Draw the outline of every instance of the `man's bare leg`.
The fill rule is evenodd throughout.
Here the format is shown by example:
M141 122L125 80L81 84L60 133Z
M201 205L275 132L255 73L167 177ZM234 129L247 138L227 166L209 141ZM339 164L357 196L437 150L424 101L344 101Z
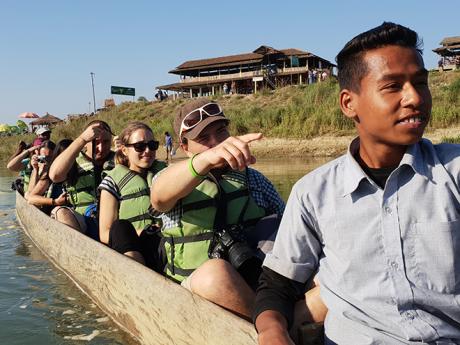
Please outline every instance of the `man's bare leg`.
M250 320L255 300L255 293L247 284L237 271L227 261L220 259L212 259L207 261L194 271L189 283L184 285L190 287L191 291L214 303L219 305L245 318Z

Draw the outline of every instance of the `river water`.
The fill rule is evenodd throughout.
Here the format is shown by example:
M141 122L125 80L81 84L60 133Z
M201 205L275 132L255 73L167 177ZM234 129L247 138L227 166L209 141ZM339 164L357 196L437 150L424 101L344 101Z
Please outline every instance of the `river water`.
M22 231L16 220L15 207L15 195L10 188L14 176L0 167L0 341L4 344L12 345L61 344L136 344L131 338L117 327L107 316L62 273L51 264L46 259ZM282 159L261 160L253 167L264 173L272 182L286 201L293 184L304 174L329 160L325 158L297 159Z

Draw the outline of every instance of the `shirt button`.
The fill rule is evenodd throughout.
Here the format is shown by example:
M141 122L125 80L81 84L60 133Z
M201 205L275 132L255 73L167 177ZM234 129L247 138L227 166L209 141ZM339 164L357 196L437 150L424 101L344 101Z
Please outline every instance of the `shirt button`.
M415 315L413 311L405 311L403 314L405 318L409 320L413 320L415 317Z
M392 212L391 208L387 206L388 207L384 207L386 208L384 209L387 214L391 214Z
M399 267L397 262L392 261L390 264L391 267L395 270L399 269L397 268Z

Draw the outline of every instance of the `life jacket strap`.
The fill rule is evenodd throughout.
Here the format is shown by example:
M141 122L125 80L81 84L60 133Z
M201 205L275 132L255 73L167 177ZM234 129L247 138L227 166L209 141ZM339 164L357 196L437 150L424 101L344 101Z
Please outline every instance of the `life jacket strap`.
M159 235L161 236L160 244L160 248L161 256L166 258L167 263L166 267L170 270L173 275L178 274L183 276L187 276L191 274L195 269L182 269L174 265L175 251L175 245L178 244L211 240L215 234L212 232L208 232L195 235L179 237L163 236L160 231ZM169 263L167 259L167 254L165 243L170 243L171 258Z
M121 201L132 199L144 196L148 196L150 193L150 189L147 188L140 191L126 195L122 196L120 200Z

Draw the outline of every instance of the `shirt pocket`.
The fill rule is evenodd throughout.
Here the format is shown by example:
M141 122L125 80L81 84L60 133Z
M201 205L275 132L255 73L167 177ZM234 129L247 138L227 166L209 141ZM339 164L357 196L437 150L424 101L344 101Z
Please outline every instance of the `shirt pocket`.
M416 274L418 285L423 286L429 289L443 293L459 293L460 283L459 279L460 273L460 220L455 220L446 222L426 222L414 224L416 230L415 235L414 247Z

